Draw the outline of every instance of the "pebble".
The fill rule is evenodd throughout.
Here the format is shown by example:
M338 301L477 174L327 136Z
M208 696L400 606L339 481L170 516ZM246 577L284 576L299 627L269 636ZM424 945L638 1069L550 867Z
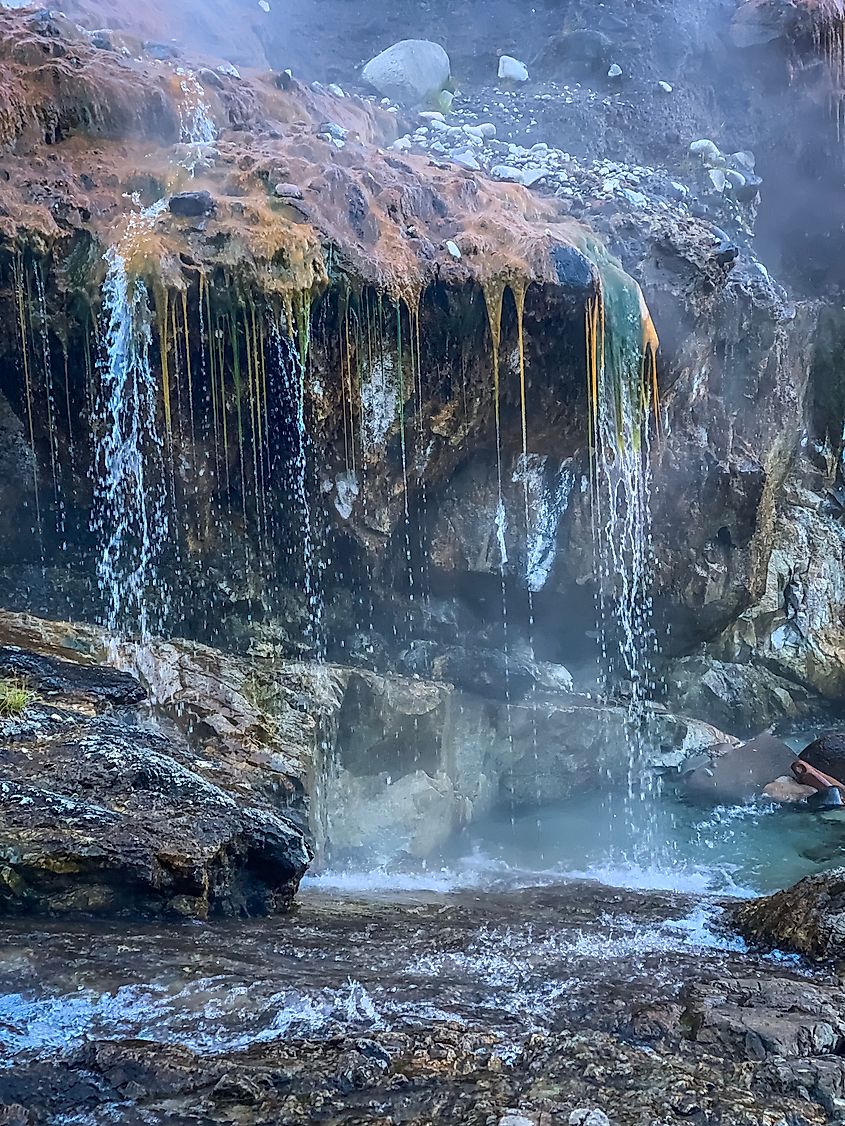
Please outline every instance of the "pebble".
M471 150L468 148L461 150L453 150L451 155L454 162L469 170L475 171L479 171L481 166Z
M216 69L220 74L237 79L241 77L239 70L233 65L229 63L223 63L218 65Z
M338 84L334 83L330 83L327 87L328 91L335 96L341 98L345 98L345 94L343 90Z
M673 86L669 83L663 80L659 80L657 84L658 88L664 93L669 94L673 92Z
M286 182L278 182L274 188L274 194L280 198L296 199L300 200L304 197L301 190L297 185Z
M461 250L455 242L449 239L445 244L446 249L453 259L460 260L462 256Z
M519 60L509 55L503 55L499 57L498 74L498 78L511 81L520 82L526 82L529 78L529 72L527 66Z
M613 79L621 77L623 73L622 68L617 63L613 63L609 68L607 73L608 77Z
M605 1112L597 1108L591 1109L585 1108L581 1108L572 1111L569 1117L569 1126L611 1126L610 1121Z
M535 1121L521 1114L508 1112L499 1119L498 1126L536 1126Z
M405 135L398 138L389 146L390 150L401 152L406 152L410 150L412 146L412 141L409 135Z
M445 123L445 118L442 112L438 111L420 111L417 116L424 120L432 123L436 122Z
M490 172L491 177L497 180L512 182L523 183L523 174L522 170L513 166L505 164L499 164L491 167Z

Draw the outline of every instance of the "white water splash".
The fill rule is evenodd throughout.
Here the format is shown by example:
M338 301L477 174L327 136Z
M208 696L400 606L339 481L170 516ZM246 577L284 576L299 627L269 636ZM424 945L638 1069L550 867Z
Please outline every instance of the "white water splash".
M352 978L338 988L323 987L307 992L292 988L268 991L256 1002L256 991L233 983L229 977L198 979L178 988L157 984L125 985L112 992L81 991L74 995L35 997L20 993L0 994L0 1055L8 1053L10 1064L19 1052L38 1057L71 1050L89 1039L135 1038L160 1043L181 1045L198 1052L243 1050L253 1044L298 1038L326 1036L338 1031L367 1031L383 1027L383 1020L368 990Z
M188 147L188 151L180 162L193 176L197 166L203 158L207 150L217 139L217 129L212 117L203 86L192 72L179 68L176 73L180 75L180 89L183 97L179 104L180 124L180 142Z

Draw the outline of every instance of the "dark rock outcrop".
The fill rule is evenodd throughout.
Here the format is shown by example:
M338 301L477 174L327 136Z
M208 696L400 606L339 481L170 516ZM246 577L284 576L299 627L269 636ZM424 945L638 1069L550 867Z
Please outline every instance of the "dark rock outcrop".
M214 210L215 204L213 196L206 190L177 193L169 198L169 209L174 215L186 217L196 217L208 214Z
M845 784L845 735L838 733L828 733L820 736L801 751L799 757L817 770Z
M150 727L138 705L147 705L147 694L134 676L126 672L5 646L0 649L0 675L11 675L30 692L31 700L18 715L0 718L0 913L207 916L211 914L258 914L288 908L311 856L304 833L271 792L272 767L235 769L215 759L208 742L203 751L173 730L166 734Z

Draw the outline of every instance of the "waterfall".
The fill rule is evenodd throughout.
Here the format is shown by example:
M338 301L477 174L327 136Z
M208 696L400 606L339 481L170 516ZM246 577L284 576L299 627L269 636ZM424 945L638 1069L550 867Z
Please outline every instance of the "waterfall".
M157 419L158 383L152 367L152 318L145 281L128 273L126 256L137 238L151 229L165 205L161 201L131 219L122 243L106 251L107 274L103 289L105 333L104 356L101 365L99 412L103 425L95 470L96 487L92 524L102 543L96 571L106 610L106 622L111 632L130 630L145 638L162 623L168 601L161 585L160 559L171 537L163 459L163 445Z
M167 204L163 199L129 218L121 243L106 250L107 273L103 288L104 354L100 366L99 414L102 427L95 464L96 484L92 526L99 539L98 582L105 604L105 621L111 632L131 631L145 638L164 623L169 607L169 595L162 583L161 556L176 535L170 519L162 437L158 422L159 387L152 367L153 321L145 279L129 271L128 261L141 240L151 232ZM180 143L189 149L179 162L192 176L205 148L218 136L202 86L192 72L179 68ZM167 422L169 404L165 385L165 414Z
M602 688L607 695L624 697L627 752L627 798L622 815L628 820L637 862L655 861L657 848L648 802L656 795L656 779L649 767L648 705L653 691L653 659L656 643L652 617L653 560L650 503L650 408L657 410L655 359L657 339L639 288L606 256L600 260L601 290L587 306L586 323L588 400L590 409L592 529L596 578Z

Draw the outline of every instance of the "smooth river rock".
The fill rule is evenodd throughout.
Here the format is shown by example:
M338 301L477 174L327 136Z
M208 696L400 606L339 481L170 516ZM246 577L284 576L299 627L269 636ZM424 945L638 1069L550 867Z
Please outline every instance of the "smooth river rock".
M790 767L796 756L789 746L773 736L764 734L738 746L721 745L715 747L688 761L681 773L681 784L684 794L693 801L733 804L750 800L761 795L767 785L782 777L790 775Z

